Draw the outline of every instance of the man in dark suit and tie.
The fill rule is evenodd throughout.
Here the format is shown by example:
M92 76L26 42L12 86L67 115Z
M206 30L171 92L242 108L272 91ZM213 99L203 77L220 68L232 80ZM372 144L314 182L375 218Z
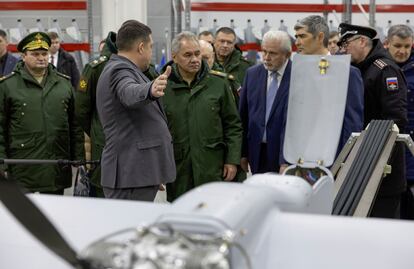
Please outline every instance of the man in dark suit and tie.
M247 70L241 93L239 109L244 131L243 135L242 154L241 166L247 172L249 163L252 173L278 172L282 157L283 133L286 116L291 65L290 57L291 53L291 43L290 38L286 32L280 31L269 31L264 35L262 43L263 59L263 64L255 65Z
M18 61L18 59L11 54L8 50L7 48L8 44L7 33L3 30L0 29L0 78L10 74L14 69Z
M107 63L99 79L97 87L97 109L102 124L106 142L101 159L101 183L106 198L153 201L160 185L173 182L176 176L172 139L168 129L166 116L158 98L164 95L164 90L167 85L167 79L171 71L171 67L167 67L165 72L152 82L142 73L149 68L152 55L152 45L151 28L135 20L130 20L123 23L117 34L116 44L118 48L118 54L113 54Z
M78 68L74 59L72 55L65 51L60 45L60 38L56 32L49 32L48 35L51 39L52 43L49 49L50 59L49 57L49 62L55 66L58 72L62 73L70 77L72 86L73 86L75 90L78 85L80 77Z

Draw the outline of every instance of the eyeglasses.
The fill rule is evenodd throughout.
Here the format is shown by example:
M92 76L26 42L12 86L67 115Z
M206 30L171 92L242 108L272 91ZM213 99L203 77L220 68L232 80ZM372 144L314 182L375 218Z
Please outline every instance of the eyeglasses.
M357 40L361 38L363 36L358 36L358 37L351 39L349 39L343 42L341 46L342 49L347 47L350 43Z

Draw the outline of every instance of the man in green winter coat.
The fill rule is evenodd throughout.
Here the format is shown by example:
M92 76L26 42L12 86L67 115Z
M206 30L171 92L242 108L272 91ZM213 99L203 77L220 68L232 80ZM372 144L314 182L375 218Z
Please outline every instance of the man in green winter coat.
M79 147L77 142L82 139L82 131L76 123L74 115L74 94L69 77L57 72L53 65L48 64L48 52L51 42L46 33L40 32L34 32L25 37L17 46L18 51L22 53L22 61L18 65L13 73L1 80L0 85L0 158L17 159L82 159L84 154L83 147ZM64 188L70 187L72 182L71 167L47 164L40 165L9 165L7 169L8 175L17 181L30 192L36 192L56 194L63 194Z
M177 177L175 182L167 185L167 197L170 202L187 191L204 183L223 180L231 181L236 177L237 167L240 163L242 131L240 119L229 84L225 79L210 72L206 63L201 60L200 47L196 36L189 32L183 32L175 37L172 43L172 50L173 62L166 64L172 66L172 72L168 79L168 83L163 100L164 107L167 115L169 128L173 138L174 148L174 154L177 170Z
M101 123L100 122L96 106L96 89L99 78L107 62L112 54L117 54L118 52L115 42L116 42L116 33L112 32L109 32L104 44L100 57L85 65L79 84L76 90L76 102L75 111L77 119L81 125L84 132L90 137L91 145L91 160L100 160L104 145L105 145L105 139ZM104 197L104 196L100 182L101 175L100 170L100 165L93 172L91 179L92 187L90 196L97 197ZM149 69L144 74L151 80L152 80L159 76L152 64Z
M253 64L248 61L242 56L242 52L235 46L236 39L236 35L233 29L228 27L222 27L217 30L214 43L215 55L215 63L216 65L212 68L215 70L224 72L234 76L239 85L243 84L246 71Z

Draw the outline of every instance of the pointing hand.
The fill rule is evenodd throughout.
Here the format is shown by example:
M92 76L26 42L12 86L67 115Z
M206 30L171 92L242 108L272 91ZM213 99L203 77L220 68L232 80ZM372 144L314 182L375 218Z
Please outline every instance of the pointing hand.
M167 66L167 67L164 73L160 75L157 79L155 79L152 85L151 92L152 96L156 98L163 96L165 94L164 91L167 86L168 78L171 72L171 66Z

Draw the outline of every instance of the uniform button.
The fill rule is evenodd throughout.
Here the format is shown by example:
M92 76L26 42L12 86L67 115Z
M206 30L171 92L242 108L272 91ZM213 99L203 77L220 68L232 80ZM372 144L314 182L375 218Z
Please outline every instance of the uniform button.
M65 102L63 99L62 101L63 105Z
M64 111L66 112L67 110L65 107Z
M22 144L21 143L21 147L24 147L26 145Z
M410 131L410 134L414 134L414 131Z
M407 92L411 92L412 91L408 89Z
M24 114L24 112L21 112L22 117Z
M28 104L24 103L23 102L23 106L26 106Z

